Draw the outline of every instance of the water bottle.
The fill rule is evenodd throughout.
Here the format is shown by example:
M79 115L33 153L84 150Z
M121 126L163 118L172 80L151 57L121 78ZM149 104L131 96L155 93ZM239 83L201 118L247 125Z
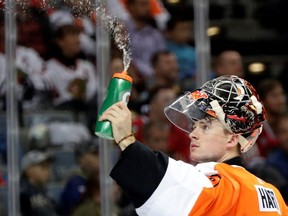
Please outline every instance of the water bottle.
M101 121L99 121L99 118L105 110L115 103L122 101L128 103L131 92L132 86L132 77L128 75L126 71L124 71L120 73L119 72L115 73L114 74L108 86L106 96L102 105L99 112L96 124L95 130L95 134L100 137L106 139L110 140L114 140L111 123L107 120Z

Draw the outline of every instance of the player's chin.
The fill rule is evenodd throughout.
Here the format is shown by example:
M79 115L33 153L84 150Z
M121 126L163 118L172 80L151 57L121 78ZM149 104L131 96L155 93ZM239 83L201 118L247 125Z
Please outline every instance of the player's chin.
M203 158L202 158L200 154L199 154L194 151L191 151L190 149L190 159L193 161L199 162L202 161Z

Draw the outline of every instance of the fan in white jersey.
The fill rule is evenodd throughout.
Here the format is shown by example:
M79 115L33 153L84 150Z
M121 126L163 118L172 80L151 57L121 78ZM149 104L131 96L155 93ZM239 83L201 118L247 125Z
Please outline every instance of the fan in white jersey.
M25 92L25 87L30 84L30 88L43 89L43 83L40 76L42 72L44 61L36 51L31 48L29 48L22 46L16 46L16 58L15 65L17 73L17 87L18 97L21 101ZM1 66L0 73L0 93L3 97L6 92L6 74L5 69L6 67L5 54L1 52L0 57L0 68ZM30 95L29 98L31 98L35 95Z
M58 106L71 101L77 101L80 103L85 103L90 100L95 96L97 87L95 66L87 60L81 58L81 50L79 37L80 31L78 28L72 25L63 25L56 30L55 37L56 47L51 58L46 63L43 78L45 81L46 88L54 92L53 105Z

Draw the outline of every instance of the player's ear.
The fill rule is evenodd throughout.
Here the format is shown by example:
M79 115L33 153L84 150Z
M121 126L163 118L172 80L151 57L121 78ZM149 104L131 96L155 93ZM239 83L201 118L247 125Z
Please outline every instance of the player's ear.
M229 141L228 139L227 146L228 148L232 148L238 145L239 141L239 136L241 135L235 134L230 134L229 137Z

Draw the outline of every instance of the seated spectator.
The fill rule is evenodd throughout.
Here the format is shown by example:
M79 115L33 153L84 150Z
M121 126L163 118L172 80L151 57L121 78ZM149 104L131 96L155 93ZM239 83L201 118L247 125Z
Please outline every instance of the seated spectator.
M25 47L18 45L16 48L16 62L15 67L16 65L17 89L18 99L19 103L20 115L22 115L22 110L29 112L31 112L37 108L41 107L40 101L42 101L40 95L41 97L41 92L35 90L38 89L43 88L43 83L40 77L43 69L44 61L35 50ZM5 53L2 53L0 49L0 64L3 70L0 70L0 97L3 97L5 100L6 88L5 84L6 80L6 75L5 70L6 66L5 57ZM4 103L4 110L6 104Z
M44 60L42 59L37 51L31 48L25 47L18 44L16 46L16 58L15 63L17 83L18 110L19 124L21 126L23 126L23 122L22 115L24 109L30 111L36 108L37 104L36 93L35 88L42 85L39 78L38 78L42 71L43 67ZM4 40L5 42L5 35L4 16L3 12L0 12L0 98L1 110L6 110L6 90L7 86L6 69L6 63L5 59L6 57Z
M288 164L288 116L284 115L279 119L278 124L276 128L276 134L279 141L279 147L277 150L267 157L266 164L274 167L275 168L282 174L286 181L286 189L282 194L284 199L288 202L288 168L287 170Z
M196 71L196 55L195 48L190 44L192 40L193 26L192 20L183 17L172 17L169 21L167 25L166 36L166 43L167 49L174 53L175 53L179 67L179 72L178 77L180 80L191 79L189 80L195 79ZM193 88L190 84L189 89Z
M151 16L155 19L156 23L158 29L163 30L166 28L166 25L170 15L160 0L149 0L149 9ZM112 14L116 17L118 17L123 20L127 20L131 17L127 9L128 0L108 0L107 3L108 10L112 12Z
M143 127L147 122L152 121L159 121L168 123L166 120L165 115L163 111L164 107L168 104L174 99L176 98L176 92L172 87L168 86L158 86L150 91L147 107L146 107L142 109L146 109L143 113L139 115L135 115L134 119L133 120L133 130L135 133L135 135L138 139L143 140Z
M130 35L131 43L132 61L135 65L139 71L141 75L142 75L146 78L151 77L153 73L150 62L150 60L153 54L160 50L163 50L165 47L164 39L162 33L157 29L152 26L150 21L153 20L150 13L149 0L127 0L127 9L131 17L131 18L126 21L127 30Z
M148 146L153 150L156 151L160 151L164 153L169 154L168 143L169 127L166 123L158 121L150 121L144 125L143 130L143 143Z
M100 204L100 183L98 178L94 177L87 180L85 185L86 189L84 193L80 202L73 211L71 215L72 216L99 216L101 215Z
M17 16L17 34L18 44L26 47L34 49L43 59L47 59L48 55L48 51L51 44L52 31L46 11L42 8L36 7L33 5L28 5L27 3L26 7L18 7Z
M178 61L177 63L177 58L173 52L165 50L157 52L152 56L151 60L151 64L153 69L153 78L155 79L148 79L146 83L147 83L147 87L149 91L150 90L156 87L161 86L170 86L174 88L176 89L174 90L179 90L178 84L179 66Z
M34 150L29 152L23 157L21 165L22 165L22 173L20 197L20 207L22 216L57 216L56 204L53 200L49 198L46 192L45 187L49 178L50 172L51 155L47 153L42 152Z
M73 174L66 183L65 188L64 188L60 198L60 204L61 214L64 216L69 216L74 211L75 207L79 204L83 197L83 194L87 191L86 186L88 179L94 179L99 177L99 164L98 145L90 143L81 144L75 148L75 156L76 160L81 168L78 173Z
M163 109L176 98L178 92L172 87L168 86L158 86L150 92L148 104L146 108L147 109L145 114L136 115L132 117L133 125L133 130L137 139L143 141L143 129L144 125L151 121L164 122L169 129L168 142L168 152L173 155L173 158L180 160L186 161L187 162L191 162L189 155L189 148L190 140L187 134L170 123L166 118Z
M97 102L96 93L98 85L96 78L96 71L95 66L81 55L79 36L80 30L72 25L65 25L58 28L55 34L56 47L53 54L52 58L47 61L46 68L43 73L43 79L46 86L46 90L50 90L53 94L53 105L58 109L67 109L76 113L83 112L86 114L87 126L92 132L96 119L95 110L97 110Z
M47 61L46 68L44 72L45 80L52 90L54 90L56 95L53 101L54 105L58 106L62 106L74 104L76 109L84 106L85 102L92 98L96 93L97 82L96 81L96 71L94 66L88 61L83 59L83 54L82 56L79 41L79 29L71 25L65 25L60 27L59 27L55 34L55 38L56 46L52 58Z
M263 123L263 129L256 142L256 145L253 146L251 150L244 154L244 161L246 165L251 168L259 164L263 164L265 162L265 158L276 149L278 148L279 144L278 138L275 134L275 129L279 123L280 120L285 112L287 111L286 98L284 90L281 84L278 80L272 79L264 79L258 84L257 89L258 90L260 99L266 109L267 121Z
M224 50L226 51L222 51L216 58L213 66L213 70L215 74L216 77L224 75L235 75L239 77L244 78L245 74L243 66L243 62L241 54L237 51L233 50Z
M155 90L164 86L169 88L173 88L177 94L180 89L178 83L178 71L179 69L176 57L172 52L166 50L162 50L157 52L152 56L151 63L153 70L153 80L152 78L144 80L135 75L135 73L132 73L133 79L133 90L131 95L130 102L130 107L134 110L135 105L137 105L138 113L142 113L141 108L149 99L149 94L153 93ZM128 69L131 71L131 68ZM134 107L131 106L133 104Z
M266 79L261 81L257 87L261 101L266 109L267 118L267 122L263 125L263 131L258 138L257 145L260 151L260 155L264 157L268 156L273 150L279 146L279 142L277 136L275 136L275 129L279 124L279 122L282 118L284 113L287 112L286 96L283 88L280 82L276 80L272 79Z
M80 30L79 37L80 42L80 46L84 53L91 58L95 58L96 54L96 39L95 41L96 35L96 23L93 18L93 10L90 14L91 7L88 5L84 5L89 2L82 2L83 4L78 4L74 2L70 1L63 1L60 7L50 10L49 16L49 20L51 25L54 30L64 25L73 25L77 26ZM77 10L74 10L75 7L79 8ZM81 9L83 9L83 13L81 13ZM88 13L91 16L87 16ZM80 9L79 5L82 7ZM74 5L77 4L77 6Z

